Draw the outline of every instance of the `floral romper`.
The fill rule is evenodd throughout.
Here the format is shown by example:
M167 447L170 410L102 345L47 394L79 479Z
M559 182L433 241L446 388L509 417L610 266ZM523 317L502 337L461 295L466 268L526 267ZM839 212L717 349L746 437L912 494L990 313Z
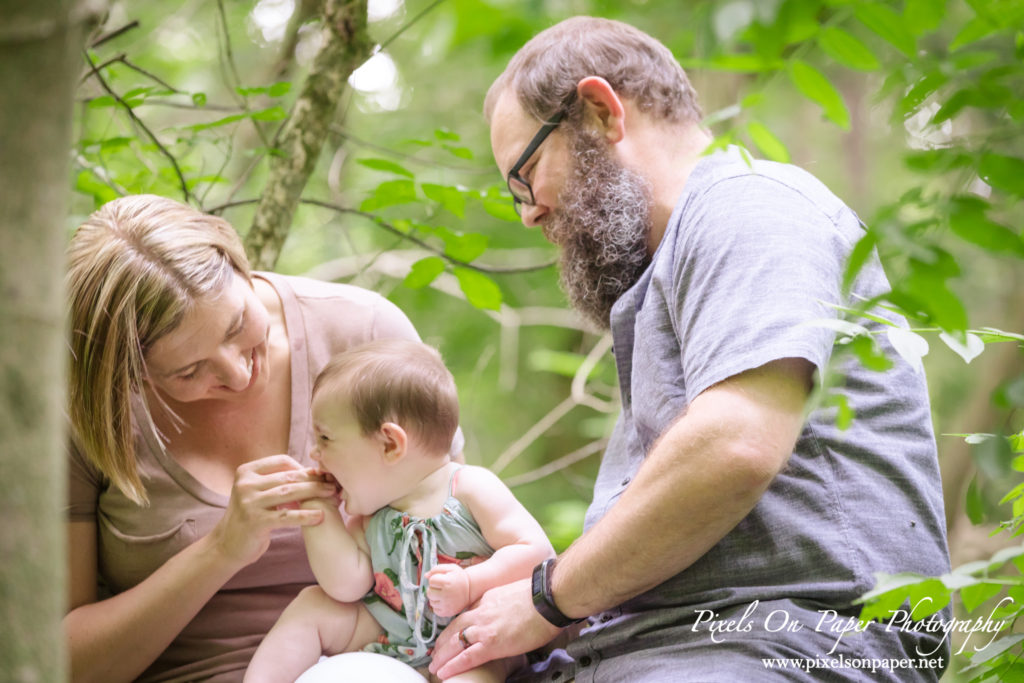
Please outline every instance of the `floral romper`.
M456 469L449 483L448 496L440 513L428 519L417 518L389 507L382 508L374 514L366 528L366 540L369 547L376 586L362 599L364 604L385 632L376 643L367 644L364 650L394 657L414 667L421 667L429 663L436 637L451 618L437 617L430 608L426 597L427 581L420 578L439 563L453 563L466 567L482 562L495 552L484 538L476 522L459 500L452 495L452 485L457 474Z

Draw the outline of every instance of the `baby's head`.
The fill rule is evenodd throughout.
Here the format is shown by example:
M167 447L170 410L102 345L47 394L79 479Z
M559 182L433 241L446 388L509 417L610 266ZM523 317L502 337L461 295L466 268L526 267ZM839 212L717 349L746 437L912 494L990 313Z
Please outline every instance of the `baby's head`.
M397 473L388 465L408 454L440 459L448 454L459 420L458 397L453 377L434 348L417 341L390 339L368 342L336 355L319 374L313 388L312 410L317 443L315 458L336 477L348 494L349 512L367 514L391 502L387 493Z
M425 453L443 455L448 453L459 422L458 398L455 382L437 350L422 342L400 339L381 339L362 344L336 355L319 374L313 387L313 404L324 400L347 403L364 436L370 436L388 422L400 425Z

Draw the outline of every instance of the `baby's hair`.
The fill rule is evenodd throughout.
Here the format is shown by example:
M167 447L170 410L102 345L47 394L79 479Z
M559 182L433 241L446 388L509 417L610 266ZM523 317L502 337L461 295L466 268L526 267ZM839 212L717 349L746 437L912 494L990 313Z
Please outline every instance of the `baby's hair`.
M330 397L348 401L363 434L367 436L378 431L385 422L393 422L405 429L430 454L443 454L449 451L459 420L458 396L454 379L436 349L421 342L402 339L381 339L362 344L335 355L317 377L313 390L314 397L321 391L330 392Z

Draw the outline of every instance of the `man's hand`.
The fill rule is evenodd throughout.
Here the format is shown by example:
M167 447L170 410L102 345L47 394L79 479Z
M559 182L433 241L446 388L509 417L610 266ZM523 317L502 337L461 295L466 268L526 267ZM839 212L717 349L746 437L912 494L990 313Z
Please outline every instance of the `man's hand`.
M530 579L526 579L494 588L486 592L476 606L456 617L438 637L430 667L431 672L445 679L479 666L488 661L525 653L547 644L562 631L545 620L533 607ZM462 641L459 633L464 633L465 640L469 642L468 648Z
M469 606L470 592L469 575L463 568L455 564L438 564L424 576L428 581L427 595L431 609L440 617L454 616Z

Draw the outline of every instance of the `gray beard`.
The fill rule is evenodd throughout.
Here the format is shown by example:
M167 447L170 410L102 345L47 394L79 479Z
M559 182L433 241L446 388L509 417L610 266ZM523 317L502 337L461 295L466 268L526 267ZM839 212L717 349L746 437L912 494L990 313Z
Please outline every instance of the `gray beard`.
M559 208L545 227L546 237L561 248L560 266L562 287L573 306L590 322L603 330L610 328L610 314L613 304L638 281L650 262L647 243L651 228L651 203L649 185L641 176L623 166L611 155L607 143L595 134L576 130L572 135L573 166L559 199Z

